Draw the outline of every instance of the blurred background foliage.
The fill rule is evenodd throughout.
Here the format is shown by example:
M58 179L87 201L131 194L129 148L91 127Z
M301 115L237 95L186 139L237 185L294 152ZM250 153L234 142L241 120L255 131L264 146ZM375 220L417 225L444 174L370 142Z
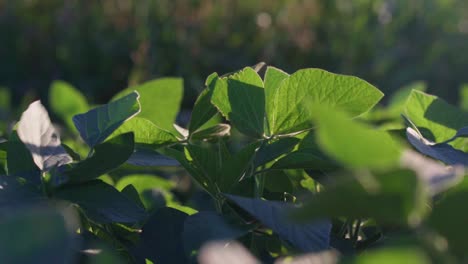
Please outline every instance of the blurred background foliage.
M464 52L468 42L468 2L463 0L288 0L266 1L233 0L5 0L0 0L0 86L7 86L13 93L15 103L29 91L47 102L46 94L52 80L61 79L70 82L94 102L103 103L118 91L128 86L161 76L182 76L185 81L184 107L189 109L196 95L203 86L204 78L212 72L226 73L263 61L291 72L304 67L318 67L339 73L356 75L374 84L386 93L412 81L423 80L428 83L428 90L456 104L459 86L468 81L468 52Z

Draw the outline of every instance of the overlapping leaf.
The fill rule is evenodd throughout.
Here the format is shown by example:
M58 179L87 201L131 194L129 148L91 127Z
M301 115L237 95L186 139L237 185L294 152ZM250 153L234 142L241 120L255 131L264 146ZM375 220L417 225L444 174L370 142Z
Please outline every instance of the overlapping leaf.
M361 114L372 108L383 96L379 90L370 84L356 77L335 74L319 69L304 69L296 72L287 78L283 75L282 77L277 77L277 80L284 78L279 85L277 81L271 83L277 83L265 89L271 89L275 90L266 92L266 104L269 132L274 135L292 133L311 128L311 113L307 110L311 105L320 104L341 109L353 117Z
M73 121L80 134L82 139L91 147L93 147L103 142L107 138L119 127L127 120L131 118L140 112L139 94L137 92L133 92L117 100L105 105L93 109L86 113L77 115L73 117Z
M112 101L119 99L135 91L137 91L141 96L140 100L141 108L141 112L139 116L147 119L159 127L167 131L173 131L173 125L179 111L180 105L183 95L183 80L179 78L162 78L150 81L137 86L128 88L119 93L112 98Z
M61 145L60 136L52 124L49 117L46 109L42 105L39 100L30 105L26 111L22 115L18 125L17 132L18 136L32 155L34 161L38 168L43 171L49 171L54 167L58 167L72 162L72 159Z

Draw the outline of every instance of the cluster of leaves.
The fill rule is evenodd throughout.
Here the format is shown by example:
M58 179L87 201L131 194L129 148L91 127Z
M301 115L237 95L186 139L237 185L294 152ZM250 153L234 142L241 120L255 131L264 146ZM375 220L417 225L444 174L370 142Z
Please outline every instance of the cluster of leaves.
M69 84L57 81L50 87L50 109L65 123L60 136L47 111L38 100L29 105L0 146L0 185L0 259L16 263L30 262L129 263L206 263L198 256L210 249L203 246L212 241L238 241L253 258L271 264L283 257L310 254L298 258L317 258L326 252L335 256L321 261L363 263L382 261L421 263L463 261L468 257L464 248L465 227L464 201L468 195L463 169L468 162L464 147L468 129L464 127L468 114L436 97L423 92L424 86L420 84L403 88L391 98L387 106L375 107L384 95L376 87L356 77L335 74L319 69L302 69L292 74L262 64L222 76L215 73L207 78L206 85L194 105L191 118L183 128L175 123L183 91L183 81L175 78L158 79L120 92L107 104L91 108L85 98Z

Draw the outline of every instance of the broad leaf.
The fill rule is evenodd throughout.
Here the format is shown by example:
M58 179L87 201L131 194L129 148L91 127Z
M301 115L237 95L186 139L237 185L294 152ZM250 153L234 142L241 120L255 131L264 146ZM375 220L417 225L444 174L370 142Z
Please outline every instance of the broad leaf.
M175 187L175 183L160 177L152 175L147 175L141 174L143 175L132 175L126 176L120 179L115 186L119 190L121 190L127 186L132 184L138 193L142 193L146 190L156 188L162 189L169 190Z
M0 217L5 214L6 215L10 214L11 209L18 207L20 205L30 205L46 199L44 198L34 186L27 183L22 183L20 179L17 177L12 176L0 175Z
M146 208L144 204L141 200L140 196L138 192L132 184L130 184L120 190L121 193L134 202L140 207L142 208Z
M70 182L85 182L96 178L117 168L128 160L134 151L134 146L133 133L128 133L117 136L110 140L96 146L93 155L87 159L74 165L73 167L65 169L64 173Z
M402 156L401 161L401 166L405 168L411 169L416 172L419 178L426 182L429 190L432 195L436 194L446 190L451 187L459 183L463 178L465 174L463 166L445 166L439 162L433 160L425 157L418 153L410 150L405 150Z
M0 175L4 175L8 173L6 171L7 167L7 150L8 142L6 141L0 143Z
M279 69L274 67L268 66L265 75L264 79L265 95L266 100L265 111L268 117L273 113L275 112L275 108L276 106L272 103L270 99L274 97L282 83L285 79L289 78L290 75L283 71ZM271 126L269 124L265 124L265 129L269 135L273 134L269 130ZM265 121L270 122L271 121L269 117Z
M55 197L61 199L66 200L79 205L90 219L99 223L111 223L115 222L120 223L133 223L141 221L146 217L145 210L132 200L118 191L113 187L99 180L95 180L81 185L73 185L62 188L55 193Z
M254 165L256 167L263 165L269 162L274 160L282 155L289 153L299 142L300 140L296 138L281 138L279 139L270 141L261 146L258 151L255 158Z
M308 252L316 252L328 249L330 241L331 224L329 221L323 220L301 224L295 223L287 217L287 214L291 212L294 208L292 204L248 198L231 195L226 195L229 199L239 206L265 225L270 228L282 238L287 241L300 250Z
M182 151L174 149L169 148L165 151L167 155L175 159L179 162L181 166L185 168L189 174L193 177L198 184L209 193L215 196L218 192L215 187L213 181L206 173L204 169L199 167L196 162L191 159L189 151Z
M127 120L131 118L140 112L139 95L136 91L128 95L108 104L96 108L84 114L77 115L73 117L73 121L80 134L82 139L91 147L101 143L108 137Z
M259 75L250 67L246 67L241 71L226 78L218 78L215 84L211 101L226 118L231 121L234 126L241 132L252 137L261 138L264 133L265 98L263 86L263 82Z
M311 128L311 113L307 109L312 105L317 104L326 105L330 107L335 107L347 112L352 117L362 114L372 108L383 96L379 90L370 84L356 77L335 74L319 69L304 69L296 72L289 77L283 80L279 86L271 93L266 91L266 109L268 109L267 115L270 133L273 135L293 133Z
M212 211L203 211L196 214L189 216L185 219L184 227L182 235L185 253L189 257L193 251L197 251L207 242L219 240L233 240L247 233L248 229L239 227L229 223L222 215Z
M168 144L174 143L178 141L174 135L167 131L160 128L147 119L140 117L134 117L124 123L111 134L108 138L112 138L118 135L130 132L134 133L135 144L138 146L150 148L155 149Z
M354 168L374 168L381 169L395 167L399 162L401 155L401 148L387 132L377 130L363 124L358 123L349 119L346 115L338 111L334 111L330 109L316 106L311 108L314 113L314 118L318 127L316 134L317 142L324 152L346 166Z
M467 125L468 113L463 112L454 106L447 103L443 100L435 96L429 95L425 93L417 91L413 91L406 104L405 111L406 116L420 129L424 137L435 142L442 142L447 140L454 136L457 130ZM452 145L462 147L464 144L463 140L453 142Z
M247 171L250 166L253 170L253 163L255 156L256 151L259 145L258 141L248 145L233 155L228 159L223 160L219 173L220 177L218 181L219 188L224 192L228 192L232 190L238 183Z
M79 226L75 214L69 209L63 211L47 207L38 207L27 210L17 210L6 216L1 218L0 233L0 258L3 263L71 263L75 261L75 248L79 245L75 233Z
M349 264L369 264L374 263L387 264L400 263L423 264L427 264L434 263L428 255L421 249L414 247L405 245L399 248L397 247L391 247L374 250L366 251L352 259L348 261L344 261L344 263Z
M215 139L221 137L229 136L231 127L229 125L225 124L217 124L217 125L204 129L198 130L192 133L190 137L191 140L208 140Z
M41 172L35 164L33 160L32 155L19 138L16 132L17 131L13 131L7 143L7 167L8 175L13 175L24 178L33 183L38 184L41 182Z
M167 131L174 131L173 126L177 115L179 111L180 105L183 95L183 80L179 78L162 78L153 80L134 87L127 88L113 97L112 100L118 99L136 90L141 96L140 100L141 108L141 113L138 115L149 120L159 127Z
M188 260L185 255L182 237L182 233L184 228L184 223L188 215L178 210L166 207L159 210L152 214L142 228L141 238L139 248L143 256L155 263L167 264L180 263L188 263Z
M466 249L466 238L468 235L468 231L466 228L466 224L468 220L468 207L466 202L468 199L468 180L465 178L463 182L455 187L442 197L440 201L435 204L428 221L429 225L447 240L450 251L460 257L464 259L468 256Z
M409 142L420 152L435 159L442 161L447 164L451 165L455 165L457 164L461 165L468 166L468 154L460 150L456 149L450 145L446 143L440 143L438 144L430 141L425 138L412 128L408 127L406 131L406 134Z
M417 82L412 83L400 88L392 94L390 98L389 99L387 106L387 111L391 112L391 114L398 115L402 113L404 111L406 103L408 99L411 95L412 91L415 90L423 92L427 89L427 87L426 83L421 81L417 81Z
M136 166L179 166L180 164L177 160L161 154L155 151L144 149L137 149L130 157L127 161L127 163Z
M344 217L352 219L373 218L382 223L415 225L419 223L426 209L426 198L425 189L422 183L412 171L406 170L396 170L391 172L374 175L367 173L357 172L360 174L342 176L335 185L326 187L327 189L309 198L305 203L303 207L294 212L294 216L303 221L308 221L325 217L335 218L338 217Z
M51 109L54 113L58 116L67 124L68 128L75 130L76 129L74 125L72 120L73 116L78 114L83 113L89 110L89 106L86 99L80 91L75 88L68 83L61 81L54 81L51 85L49 92L49 101Z
M58 167L72 162L72 159L61 145L61 142L58 133L52 124L48 115L47 111L38 100L30 105L26 111L22 115L18 124L17 133L19 137L26 147L31 153L34 161L38 168L43 171L49 171L54 167Z
M207 79L205 83L207 88L201 92L196 101L193 108L190 121L188 127L188 128L191 133L197 130L204 124L214 116L217 112L216 108L212 105L211 100L213 90L217 81L218 77L217 73L212 73Z
M468 83L467 85L466 83L462 85L459 90L459 99L460 97L459 106L460 108L466 111L468 111Z
M314 149L300 149L300 150L292 152L280 159L272 165L272 169L309 169L323 171L330 171L339 168L339 165L321 152Z

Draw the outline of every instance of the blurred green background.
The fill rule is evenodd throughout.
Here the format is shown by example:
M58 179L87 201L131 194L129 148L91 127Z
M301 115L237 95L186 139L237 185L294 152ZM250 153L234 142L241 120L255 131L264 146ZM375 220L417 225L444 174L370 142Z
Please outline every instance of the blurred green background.
M47 91L52 80L61 79L69 82L78 88L95 103L103 103L118 91L130 85L161 76L180 76L184 78L186 91L183 107L188 108L203 86L204 78L212 72L228 72L263 61L293 73L298 68L317 67L338 73L357 75L372 83L386 93L412 81L425 80L430 91L456 104L460 85L468 81L468 16L468 1L462 0L312 0L306 1L286 0L268 1L232 0L0 0L0 86L9 87L13 92L15 103L27 92L32 91L46 102Z

